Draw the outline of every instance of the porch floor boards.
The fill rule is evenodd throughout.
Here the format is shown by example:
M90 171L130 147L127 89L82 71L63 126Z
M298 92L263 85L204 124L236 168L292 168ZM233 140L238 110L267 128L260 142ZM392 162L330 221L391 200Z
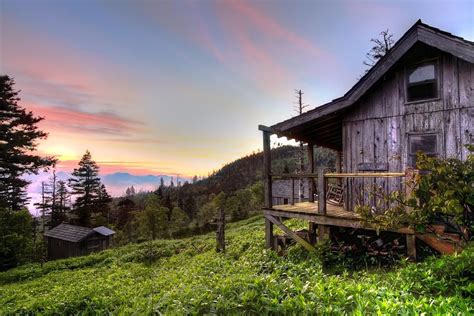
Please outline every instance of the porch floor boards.
M314 202L304 202L296 203L293 205L289 204L283 205L274 205L272 209L279 211L291 212L311 214L322 216L318 212L318 201ZM327 203L326 210L326 215L324 216L331 217L350 219L360 219L360 216L354 212L344 210L342 206L339 206Z
M271 208L264 208L263 211L264 215L269 215L278 217L295 218L303 219L321 225L355 228L354 229L360 228L374 230L375 228L368 225L362 221L360 216L354 212L344 210L342 206L327 204L326 210L326 214L324 215L318 213L318 202L300 202L293 205L289 204L283 205L275 205ZM388 230L390 231L407 234L414 234L413 230L409 228L400 228L398 229Z

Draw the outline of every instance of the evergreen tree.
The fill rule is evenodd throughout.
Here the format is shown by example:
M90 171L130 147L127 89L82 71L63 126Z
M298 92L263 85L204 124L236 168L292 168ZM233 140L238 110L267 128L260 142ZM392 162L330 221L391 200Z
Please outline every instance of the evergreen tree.
M51 227L54 227L62 223L67 221L68 217L68 211L70 210L69 203L70 195L65 181L58 181L56 185L56 195L54 212L52 212L51 217Z
M109 224L110 220L110 203L112 200L111 196L108 193L104 184L101 184L99 188L98 193L97 199L95 203L94 213L95 217L95 221L93 222L94 226L99 226Z
M167 235L167 214L169 211L167 208L160 206L159 200L156 195L150 194L147 199L144 211L139 214L139 226L142 233L146 238L151 240L155 239L159 236Z
M170 220L171 215L171 211L173 208L173 204L171 198L171 192L168 192L168 193L165 197L162 203L163 206L167 209L168 209L168 220Z
M50 157L41 157L33 153L36 149L39 140L47 137L48 134L38 129L37 125L43 118L34 116L32 112L28 112L17 103L21 100L18 96L18 91L14 90L14 81L11 77L4 75L0 75L0 208L4 208L12 210L18 210L25 206L28 199L25 191L29 182L22 177L26 174L37 174L40 169L52 166L55 162L54 158Z
M134 186L132 185L131 187L127 187L125 194L126 197L133 197L136 193Z
M33 222L31 214L25 209L15 211L0 207L0 271L14 267L22 263L28 262L31 258L33 246Z
M127 223L131 221L132 217L132 212L135 211L136 206L134 202L129 198L124 198L126 199L123 199L118 203L117 208L118 212L116 222L117 227L120 229L124 228Z
M99 168L94 160L93 162L90 152L86 151L79 163L79 168L74 169L72 176L68 181L71 188L71 194L77 196L73 206L72 213L75 215L74 222L79 225L86 226L90 226L92 215L96 210L96 204L99 194L101 186L100 179L98 175Z
M188 221L189 221L189 217L187 215L182 209L178 207L174 207L172 211L171 212L171 217L169 223L171 233L179 230L185 227Z

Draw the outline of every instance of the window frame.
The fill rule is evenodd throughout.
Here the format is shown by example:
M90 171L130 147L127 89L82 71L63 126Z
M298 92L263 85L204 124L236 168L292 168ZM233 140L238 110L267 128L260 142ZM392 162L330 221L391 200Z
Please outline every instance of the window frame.
M412 157L416 158L416 152L414 153L411 152L411 140L413 136L427 136L434 135L436 138L436 149L435 147L436 152L425 152L425 154L429 154L427 155L433 154L437 156L435 157L442 158L443 154L443 151L441 146L442 138L441 140L441 135L439 131L424 131L422 132L412 132L408 133L407 155L407 167L414 168L416 168L416 160L415 161L415 165L411 165Z
M434 58L426 59L416 62L417 63L412 63L404 67L404 80L405 104L412 104L428 102L433 101L440 100L442 96L442 84L441 86L442 78L440 68L441 66L439 57ZM435 73L437 92L437 96L432 98L423 99L410 101L408 99L408 93L409 81L408 83L409 70L410 70L416 67L422 66L424 64L435 64Z

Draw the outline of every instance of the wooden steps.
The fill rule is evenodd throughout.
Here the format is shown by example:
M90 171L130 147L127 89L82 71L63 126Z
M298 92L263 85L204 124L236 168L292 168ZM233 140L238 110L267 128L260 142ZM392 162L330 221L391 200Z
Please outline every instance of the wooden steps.
M442 254L453 254L462 250L462 240L459 234L445 232L445 225L434 225L431 227L434 233L415 233L416 237L424 242L429 246Z

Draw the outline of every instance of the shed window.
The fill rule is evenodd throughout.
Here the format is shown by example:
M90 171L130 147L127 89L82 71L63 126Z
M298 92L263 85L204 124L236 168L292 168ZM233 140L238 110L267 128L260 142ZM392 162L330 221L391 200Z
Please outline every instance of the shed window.
M438 147L438 139L437 134L422 134L420 135L410 135L409 140L409 160L408 162L410 167L416 167L416 156L418 152L424 152L427 156L431 157L435 157L439 156Z
M431 62L426 62L407 69L407 102L411 102L429 99L433 99L438 97L438 66L436 60Z

